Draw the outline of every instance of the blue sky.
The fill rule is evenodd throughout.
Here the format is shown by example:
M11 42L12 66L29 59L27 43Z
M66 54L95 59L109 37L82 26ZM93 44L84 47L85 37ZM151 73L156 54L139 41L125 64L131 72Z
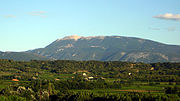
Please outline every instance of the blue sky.
M70 35L89 36L104 35L102 36L111 35L127 36L134 37L138 37L152 40L164 43L180 45L180 0L0 0L0 51L24 51L37 48L42 48L59 38Z

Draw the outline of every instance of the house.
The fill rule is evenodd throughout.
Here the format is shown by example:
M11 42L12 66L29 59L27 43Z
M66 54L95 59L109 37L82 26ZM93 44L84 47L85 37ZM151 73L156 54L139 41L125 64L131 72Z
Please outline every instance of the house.
M56 79L54 80L59 81L61 79Z
M91 80L95 77L88 77L89 80Z
M154 70L154 67L153 67L149 70Z
M104 80L106 79L102 77L100 79Z
M136 64L132 64L131 63L130 68L133 68L135 65Z
M12 81L20 81L17 79L12 79Z
M83 73L83 76L87 76L87 74L85 73Z

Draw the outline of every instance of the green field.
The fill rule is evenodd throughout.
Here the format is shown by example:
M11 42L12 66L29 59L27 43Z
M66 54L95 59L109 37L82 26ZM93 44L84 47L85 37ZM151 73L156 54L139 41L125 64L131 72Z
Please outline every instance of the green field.
M113 61L104 62L98 61L66 61L62 60L52 61L31 61L27 62L19 61L0 60L0 101L6 99L6 101L11 101L10 99L21 101L27 100L28 101L40 101L41 99L44 101L52 101L56 100L65 101L103 101L120 101L118 100L127 101L156 101L154 100L162 101L160 100L169 101L180 101L180 75L179 77L180 69L180 63L154 63L150 64L140 63L136 63ZM151 70L152 66L155 69ZM11 81L15 79L18 81Z

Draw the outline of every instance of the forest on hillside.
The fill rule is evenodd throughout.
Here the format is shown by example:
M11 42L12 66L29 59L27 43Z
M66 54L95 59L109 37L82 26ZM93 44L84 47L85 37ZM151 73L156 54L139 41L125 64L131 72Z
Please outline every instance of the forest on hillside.
M17 61L1 59L0 62L0 101L58 101L100 101L104 100L109 101L140 101L138 100L147 101L155 101L159 100L170 101L176 101L180 100L180 63L153 63L149 64L143 63L123 62L117 61L108 61L104 62L100 61L77 61L67 60L45 61L39 61L35 60L27 61Z

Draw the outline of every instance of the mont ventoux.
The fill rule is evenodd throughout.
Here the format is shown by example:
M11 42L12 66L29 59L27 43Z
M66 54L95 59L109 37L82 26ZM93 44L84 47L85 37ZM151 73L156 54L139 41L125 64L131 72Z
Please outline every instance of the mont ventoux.
M58 39L47 46L43 48L36 49L23 52L0 52L0 58L3 59L11 59L20 61L39 60L89 60L108 61L121 61L142 62L148 63L157 62L180 62L180 46L178 45L169 45L145 39L132 37L116 36L92 36L86 37L74 35L70 36L69 36L59 39Z

